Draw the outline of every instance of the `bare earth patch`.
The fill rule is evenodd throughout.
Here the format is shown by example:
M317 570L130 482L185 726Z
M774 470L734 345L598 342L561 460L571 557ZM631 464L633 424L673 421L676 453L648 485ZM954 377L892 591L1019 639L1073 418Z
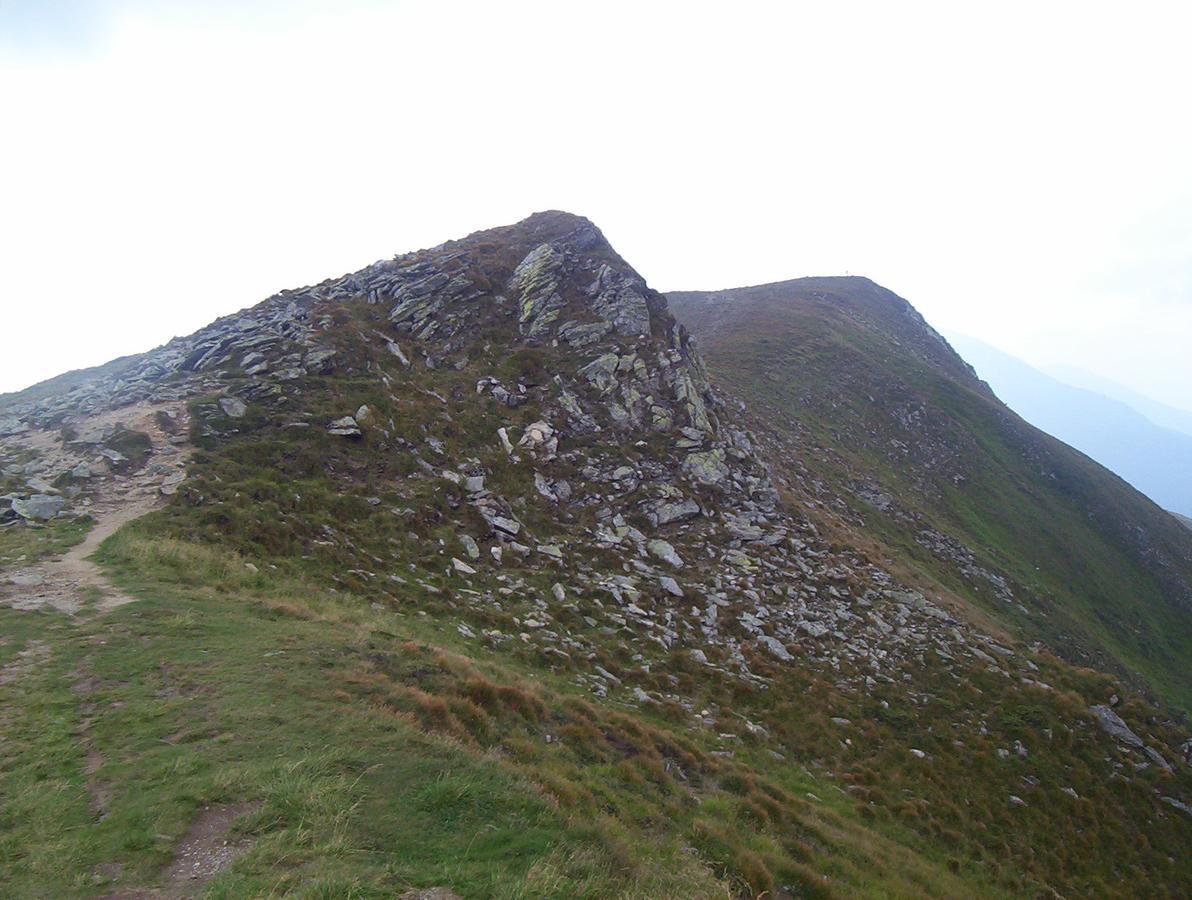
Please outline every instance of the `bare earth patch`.
M233 860L249 846L249 841L229 841L228 834L233 822L256 808L251 804L240 803L206 807L191 826L179 847L174 861L165 874L171 886L178 887L187 885L196 886L201 885L229 866Z
M149 435L152 446L149 460L140 471L125 475L110 473L90 478L85 505L75 505L73 512L89 514L96 523L83 540L56 560L49 560L0 577L0 600L19 610L51 609L71 615L79 613L90 594L95 596L99 613L133 601L110 584L96 565L88 559L105 539L127 523L155 509L185 475L185 466L190 454L190 446L177 444L158 422L158 413L169 410L177 423L172 431L184 435L189 427L184 404L153 405L144 403L98 415L79 427L80 433L96 434L117 423ZM85 460L60 447L51 432L35 431L11 440L16 444L37 450L58 468L68 469Z
M183 837L173 861L164 873L165 885L156 889L129 889L109 893L103 900L169 900L197 895L206 883L230 866L234 860L251 846L250 840L231 840L228 836L232 826L236 820L256 809L256 803L215 804L204 808Z

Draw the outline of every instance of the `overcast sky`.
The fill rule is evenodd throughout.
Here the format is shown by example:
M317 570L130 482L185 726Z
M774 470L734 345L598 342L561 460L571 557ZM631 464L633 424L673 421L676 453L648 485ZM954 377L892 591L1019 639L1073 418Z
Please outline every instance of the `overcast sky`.
M715 289L808 275L864 273L906 297L940 328L971 334L1037 365L1076 365L1175 405L1192 408L1192 59L1188 3L718 3L460 3L0 0L0 391L162 343L275 293L551 207L587 215L656 289Z

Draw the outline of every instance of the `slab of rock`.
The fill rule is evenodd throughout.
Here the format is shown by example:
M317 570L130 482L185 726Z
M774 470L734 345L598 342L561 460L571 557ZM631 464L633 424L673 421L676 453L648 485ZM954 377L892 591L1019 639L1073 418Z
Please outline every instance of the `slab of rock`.
M674 596L681 598L684 596L683 590L676 580L672 577L668 576L661 576L659 579L660 586L666 591Z
M464 548L469 558L474 560L479 559L480 553L479 547L476 541L469 535L465 534L461 534L459 539L461 544Z
M329 434L348 437L360 437L362 433L354 416L345 416L328 423L327 430Z
M794 659L782 643L773 637L765 635L761 635L757 637L757 642L763 646L773 655L777 658L783 661L788 661Z
M682 568L684 564L672 545L667 541L659 539L652 539L647 544L647 549L650 554L662 561L677 568Z
M247 407L245 403L239 399L234 397L222 397L219 401L219 405L224 414L231 418L241 418L247 413Z
M162 495L170 496L176 493L181 483L185 480L187 476L185 471L179 471L166 476L162 481L159 488Z
M1097 720L1098 724L1112 737L1120 742L1137 749L1142 749L1144 745L1142 739L1138 737L1114 711L1107 706L1101 705L1094 705L1088 709Z
M19 516L26 519L39 520L48 520L59 514L67 506L67 501L63 497L44 494L35 494L25 499L13 499L11 509Z

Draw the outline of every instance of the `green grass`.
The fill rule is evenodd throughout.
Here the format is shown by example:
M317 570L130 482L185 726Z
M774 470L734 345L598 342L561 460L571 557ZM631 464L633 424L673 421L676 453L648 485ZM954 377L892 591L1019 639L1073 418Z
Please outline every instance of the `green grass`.
M57 556L81 542L94 524L94 520L85 515L72 518L56 518L46 523L18 522L0 529L0 572L34 564L43 559Z
M240 829L253 847L210 888L212 897L291 892L300 896L390 896L409 886L451 885L466 896L604 896L713 895L716 882L700 867L649 835L635 835L630 849L611 846L600 830L569 822L537 787L501 763L467 751L448 738L427 734L383 705L355 701L339 687L362 660L369 632L362 623L333 623L295 605L299 597L260 599L238 593L248 579L227 577L236 565L218 555L170 546L151 550L152 558L183 557L213 589L182 588L147 574L147 546L122 535L106 551L126 586L145 598L98 621L70 625L57 616L0 612L5 635L13 646L38 634L51 651L27 676L1 688L6 726L0 766L0 878L9 896L88 895L106 890L103 867L119 863L121 885L153 884L197 811L205 804L231 802L257 805ZM104 758L94 777L112 799L101 821L92 807L83 770L89 752ZM88 692L71 689L86 680Z

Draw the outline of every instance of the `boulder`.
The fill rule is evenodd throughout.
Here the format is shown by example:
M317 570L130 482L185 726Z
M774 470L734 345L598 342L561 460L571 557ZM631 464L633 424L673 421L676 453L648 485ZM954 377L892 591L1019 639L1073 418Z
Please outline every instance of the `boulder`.
M729 470L725 462L725 450L717 448L712 450L692 452L685 457L682 464L682 470L689 477L702 484L709 485L717 485L724 481L729 475Z
M661 576L659 579L660 586L666 591L672 595L681 598L684 596L683 590L676 580L672 577L668 576Z
M759 644L763 646L773 655L777 658L783 661L794 659L782 643L773 637L766 635L760 635L756 639Z
M40 494L35 494L25 499L13 499L12 504L12 510L19 516L26 519L39 520L48 520L59 514L67 505L66 500L59 496Z
M0 417L0 437L13 435L22 433L28 430L28 426L23 422L14 417Z
M667 541L659 539L652 539L647 544L647 549L649 553L658 559L676 568L682 568L684 564L672 545Z
M247 413L247 407L245 403L238 398L225 396L219 399L219 405L224 414L231 418L241 418Z
M185 480L187 476L185 471L179 471L170 474L164 477L159 487L160 493L166 496L170 496L176 493L181 483Z
M1094 705L1088 709L1092 713L1103 730L1116 740L1129 746L1139 749L1143 749L1144 743L1126 724L1114 711L1107 706L1101 705Z
M461 534L459 539L468 557L474 560L479 559L480 555L479 547L476 541L468 534Z
M328 433L333 435L349 437L360 437L362 433L354 416L344 416L329 423L327 427Z

